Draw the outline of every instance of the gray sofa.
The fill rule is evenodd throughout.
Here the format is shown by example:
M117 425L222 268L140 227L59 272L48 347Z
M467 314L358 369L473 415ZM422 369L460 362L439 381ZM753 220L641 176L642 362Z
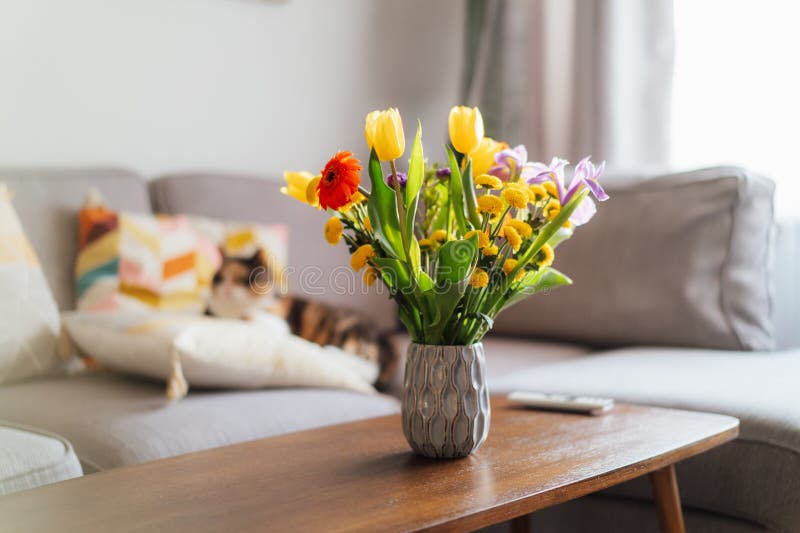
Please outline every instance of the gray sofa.
M798 264L800 236L792 225L776 225L772 218L772 183L739 169L719 168L646 180L633 177L608 180L612 198L595 220L559 251L556 266L573 276L576 286L533 298L508 312L485 342L490 389L495 393L526 389L604 395L623 400L732 414L741 420L740 439L677 467L688 531L800 531L800 353ZM308 428L398 412L399 374L389 394L370 396L331 390L195 391L176 405L165 405L162 385L124 376L102 374L45 378L0 387L0 418L55 433L71 441L86 473ZM325 279L337 266L347 264L346 250L323 245L321 230L324 216L278 194L276 181L216 174L173 175L148 182L130 172L114 169L1 169L0 176L15 193L15 206L36 250L61 309L69 309L73 303L71 270L76 246L76 213L90 185L98 188L114 208L145 212L190 213L237 220L288 223L296 246L290 246L290 263L300 277L311 271ZM657 531L656 515L646 483L638 481L535 514L535 531ZM386 328L398 327L392 303L382 294L311 285L298 279L294 285L322 300L366 310ZM399 332L395 342L402 351L409 340Z

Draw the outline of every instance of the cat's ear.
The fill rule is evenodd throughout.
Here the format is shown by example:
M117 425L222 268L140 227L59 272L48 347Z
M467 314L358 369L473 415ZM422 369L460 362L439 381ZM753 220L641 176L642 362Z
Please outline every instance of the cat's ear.
M217 248L221 258L224 259L228 257L228 256L226 253L225 247L223 245L219 245Z
M258 248L253 255L246 260L247 264L252 268L263 267L267 267L268 265L265 254L263 253L263 249Z

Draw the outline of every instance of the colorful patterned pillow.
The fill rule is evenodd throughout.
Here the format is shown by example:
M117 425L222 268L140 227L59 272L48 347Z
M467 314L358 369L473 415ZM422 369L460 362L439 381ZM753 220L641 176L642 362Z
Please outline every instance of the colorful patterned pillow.
M284 271L287 259L287 227L282 225L263 225L221 221L203 217L138 214L116 211L105 205L97 192L90 191L85 205L79 213L79 251L75 269L79 310L93 311L127 309L154 309L202 312L206 309L209 290L214 276L222 263L222 256L242 258L251 256L258 251L265 252L275 273L279 275Z
M198 237L185 218L113 211L104 205L96 193L90 192L87 202L79 214L79 251L75 270L78 300L77 307L81 310L147 309L152 308L201 312L204 308L203 296L198 279L197 262Z
M11 195L5 185L0 182L0 383L5 383L51 372L59 365L60 360L57 354L57 342L60 327L58 309L41 270L38 259L24 233L17 215L11 203Z

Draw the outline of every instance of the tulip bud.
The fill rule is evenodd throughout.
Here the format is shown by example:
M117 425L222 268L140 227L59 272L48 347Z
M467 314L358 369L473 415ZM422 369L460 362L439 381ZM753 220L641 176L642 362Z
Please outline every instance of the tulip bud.
M457 151L463 154L468 154L477 148L484 135L484 126L481 114L477 107L470 108L465 106L455 106L450 111L448 123L451 142Z
M380 161L395 160L403 155L405 147L405 139L401 116L396 108L391 108L383 111L373 111L367 115L365 125L365 138L370 149L374 149Z

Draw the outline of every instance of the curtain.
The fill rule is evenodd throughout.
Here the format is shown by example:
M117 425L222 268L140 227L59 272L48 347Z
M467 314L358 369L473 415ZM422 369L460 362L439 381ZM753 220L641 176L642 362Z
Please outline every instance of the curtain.
M615 169L649 169L667 166L670 158L670 114L673 64L673 0L468 0L467 6L464 73L462 96L465 103L480 106L486 123L487 135L525 144L532 159L547 160L556 154L573 161L590 154L597 160L604 159Z

